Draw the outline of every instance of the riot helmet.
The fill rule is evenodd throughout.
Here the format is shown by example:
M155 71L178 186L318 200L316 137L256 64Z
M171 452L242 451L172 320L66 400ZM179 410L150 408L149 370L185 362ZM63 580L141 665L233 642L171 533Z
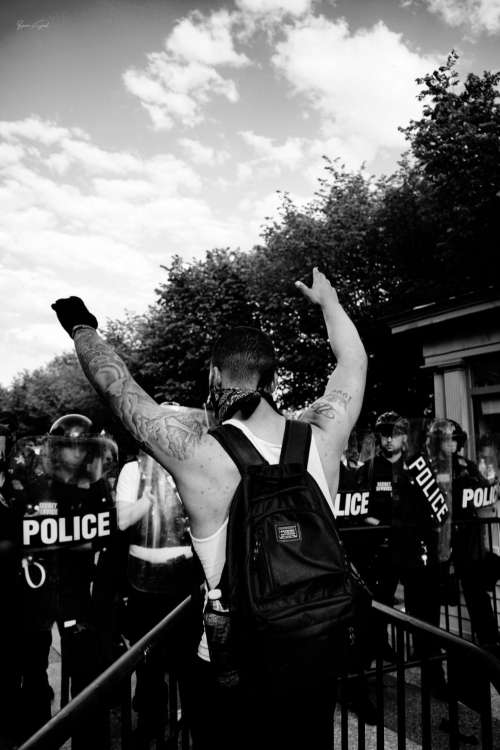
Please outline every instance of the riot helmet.
M430 452L434 455L438 453L445 442L452 441L456 441L457 445L457 451L460 451L464 446L467 439L467 434L455 420L447 418L436 418L430 424L427 431L427 441Z
M49 434L57 437L74 438L78 438L91 433L93 425L92 421L86 416L79 414L68 414L58 418L52 425L49 431Z
M47 472L55 476L62 474L76 477L81 475L84 465L93 459L91 438L93 424L89 418L80 414L67 414L57 419L52 425L49 431L46 445L45 456Z
M409 424L407 419L401 416L396 411L388 411L379 415L375 423L375 432L380 435L391 436L395 434L400 434L407 435L409 431Z

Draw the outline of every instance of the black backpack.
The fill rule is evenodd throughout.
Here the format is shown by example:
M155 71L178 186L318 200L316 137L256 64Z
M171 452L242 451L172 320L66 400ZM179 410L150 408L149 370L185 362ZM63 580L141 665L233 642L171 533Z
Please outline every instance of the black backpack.
M210 431L237 465L242 477L231 504L228 522L225 565L218 588L222 589L223 601L229 609L234 640L246 654L258 651L256 644L302 643L315 641L355 622L361 611L371 606L370 593L349 561L339 536L332 511L314 478L306 471L312 432L309 424L287 419L279 464L271 465L262 457L248 438L234 425L222 425Z

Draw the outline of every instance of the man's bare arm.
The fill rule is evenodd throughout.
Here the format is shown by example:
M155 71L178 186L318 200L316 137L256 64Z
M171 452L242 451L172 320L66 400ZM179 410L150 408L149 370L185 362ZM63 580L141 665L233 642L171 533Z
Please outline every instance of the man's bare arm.
M335 388L327 388L322 396L314 402L302 413L301 418L304 418L304 415L308 415L307 421L312 421L315 419L325 419L333 421L340 415L347 413L348 407L352 400L352 396L346 391L339 390Z
M363 399L367 367L367 355L356 328L339 302L336 292L323 274L314 268L313 273L313 284L310 289L300 282L296 284L310 301L321 306L331 348L337 360L337 364L328 381L324 394L304 411L300 418L315 425L321 430L335 436L341 445L347 438L359 415Z
M81 365L88 379L97 391L109 405L125 427L142 446L169 467L174 463L185 461L192 457L207 431L203 412L173 407L165 408L156 403L133 379L124 362L110 346L92 328L80 328L75 333L74 338L76 351Z

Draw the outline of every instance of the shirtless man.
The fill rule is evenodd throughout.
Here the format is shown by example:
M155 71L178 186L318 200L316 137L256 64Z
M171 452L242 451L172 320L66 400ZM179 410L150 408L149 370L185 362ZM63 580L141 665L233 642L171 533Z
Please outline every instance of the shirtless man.
M77 297L57 301L53 306L63 327L74 338L77 355L87 377L137 441L172 474L189 517L193 541L201 542L221 533L227 520L230 504L241 477L236 466L218 442L209 433L203 411L162 407L140 388L131 376L122 360L96 332L97 322ZM311 424L313 433L308 468L314 474L328 501L336 496L342 451L360 412L366 379L367 357L356 328L340 304L336 292L324 274L314 267L311 288L297 280L296 286L310 302L321 307L331 347L337 363L323 394L302 413L301 419ZM246 398L260 387L265 397L255 398L256 406L250 415L245 408L231 414L260 449L280 450L286 421L270 403L275 363L268 356L265 362L256 362L245 352L235 352L221 360L219 366L212 361L209 376L212 403L219 408L225 401L230 389L240 390ZM329 739L325 734L312 745L309 731L319 722L311 714L319 700L291 700L290 694L285 702L289 718L276 716L277 705L272 706L278 741L272 740L266 727L265 738L270 747L328 747ZM192 732L196 748L211 747L214 741L221 747L221 730L229 732L228 721L233 717L239 741L233 747L243 747L243 738L249 727L240 725L238 710L217 693L209 681L196 674L197 683L204 686L201 699L206 718L198 718L195 723L203 725L204 739L198 738L198 727ZM264 728L265 718L253 715L253 724ZM212 586L218 583L204 564L208 582ZM328 733L333 723L327 714ZM309 696L315 693L308 684ZM258 747L263 747L261 735Z

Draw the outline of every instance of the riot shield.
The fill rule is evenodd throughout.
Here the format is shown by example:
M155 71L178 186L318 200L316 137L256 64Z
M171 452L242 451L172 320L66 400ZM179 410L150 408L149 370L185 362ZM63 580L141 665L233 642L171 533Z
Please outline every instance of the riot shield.
M52 550L85 545L97 546L105 544L116 528L116 514L109 478L117 461L117 445L107 436L93 436L87 435L75 438L48 435L23 438L17 441L9 457L8 468L10 493L9 504L16 519L17 542L26 558Z
M163 593L173 586L177 586L180 578L185 578L184 569L191 568L186 563L192 556L190 541L188 519L171 475L157 462L147 454L140 452L136 462L125 466L129 479L127 496L122 490L122 484L119 479L117 490L117 501L119 512L123 512L124 505L129 505L129 518L133 518L135 509L141 516L131 525L128 572L131 585L141 591Z

